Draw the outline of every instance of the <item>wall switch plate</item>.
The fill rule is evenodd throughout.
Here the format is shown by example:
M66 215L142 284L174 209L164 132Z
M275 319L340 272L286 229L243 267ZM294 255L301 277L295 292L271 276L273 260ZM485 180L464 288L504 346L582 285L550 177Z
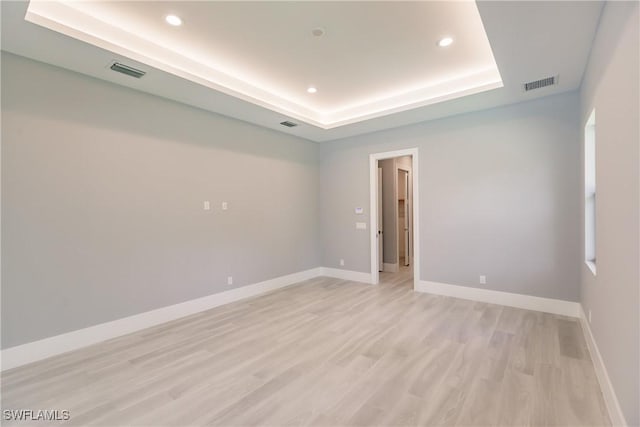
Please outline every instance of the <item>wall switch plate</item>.
M226 202L222 202L221 206L222 210L228 210L228 203Z
M210 204L210 202L208 201L204 201L203 204L203 210L206 210L207 211L211 209Z
M356 207L355 210L355 214L360 215L362 215L364 211L365 210L361 207Z
M233 283L233 278L232 276L228 276L227 279L227 283L228 285L232 285Z
M340 259L339 264L341 265L339 266L344 266L345 264L345 263L344 259Z
M363 230L367 228L365 222L356 222L356 229L361 229Z
M480 275L479 278L479 283L482 284L486 284L486 276L484 275Z
M591 324L592 318L592 313L590 308L588 311L588 320L589 324Z

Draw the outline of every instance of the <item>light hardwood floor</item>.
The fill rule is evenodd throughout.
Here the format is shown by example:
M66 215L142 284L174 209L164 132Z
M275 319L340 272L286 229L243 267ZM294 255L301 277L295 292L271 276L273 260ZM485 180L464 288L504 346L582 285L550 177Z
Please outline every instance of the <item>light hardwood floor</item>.
M325 426L352 425L364 426L439 425L565 426L610 425L578 320L572 318L413 292L409 270L396 274L382 273L380 287L322 277L262 296L228 305L10 371L2 374L2 409L69 409L71 420L56 425L150 426L222 425Z

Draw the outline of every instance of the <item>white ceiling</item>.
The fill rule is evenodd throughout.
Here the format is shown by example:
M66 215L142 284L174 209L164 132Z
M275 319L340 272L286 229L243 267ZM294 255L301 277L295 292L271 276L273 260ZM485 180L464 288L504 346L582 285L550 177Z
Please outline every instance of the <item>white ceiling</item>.
M317 141L324 141L510 103L577 89L581 81L602 6L601 2L478 2L406 2L84 2L32 1L31 6L24 2L2 2L2 46L4 50L250 122ZM108 68L115 59L148 72L140 80L113 72ZM523 82L559 75L559 85L527 93L522 90ZM185 21L181 27L171 27L163 21L168 12L177 14ZM455 42L445 49L435 44L443 36L452 36ZM289 130L278 123L289 119L300 125ZM322 37L314 37L310 32L320 26L326 31ZM319 88L316 94L306 93L308 85Z

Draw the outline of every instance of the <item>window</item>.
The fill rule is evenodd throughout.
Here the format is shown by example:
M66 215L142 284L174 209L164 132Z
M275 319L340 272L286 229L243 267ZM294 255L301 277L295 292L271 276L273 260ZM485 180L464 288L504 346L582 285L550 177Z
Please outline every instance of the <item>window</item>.
M596 123L595 111L593 109L585 126L584 137L584 162L585 216L584 224L585 226L585 262L595 276L596 272L596 170L595 141L596 135L595 131Z

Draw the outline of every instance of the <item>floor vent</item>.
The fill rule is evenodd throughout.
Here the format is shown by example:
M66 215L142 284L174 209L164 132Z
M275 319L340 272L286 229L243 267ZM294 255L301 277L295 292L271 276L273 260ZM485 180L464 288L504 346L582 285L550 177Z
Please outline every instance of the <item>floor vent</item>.
M549 86L557 84L557 76L551 76L553 77L549 77L535 81L529 82L524 84L524 89L525 91L529 91Z
M143 77L147 73L137 69L123 64L118 62L114 62L110 67L111 70L137 78Z
M280 123L282 125L291 128L297 126L297 124L290 121L284 121Z

